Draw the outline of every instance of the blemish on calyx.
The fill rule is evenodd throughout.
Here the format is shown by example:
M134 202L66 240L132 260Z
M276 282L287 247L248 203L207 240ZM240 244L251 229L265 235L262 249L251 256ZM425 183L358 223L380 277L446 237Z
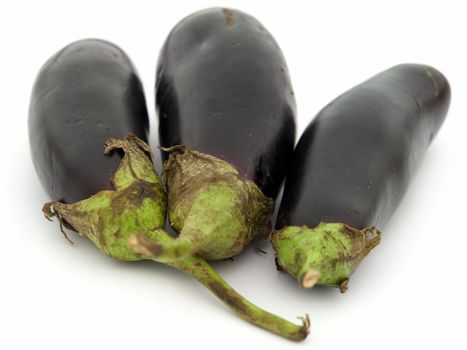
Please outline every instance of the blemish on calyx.
M432 71L430 69L426 68L425 71L428 77L429 77L433 84L435 91L434 95L437 96L439 95L439 88L438 83L434 77Z
M225 17L226 24L227 28L231 28L234 22L233 16L233 12L231 10L224 8L222 11Z

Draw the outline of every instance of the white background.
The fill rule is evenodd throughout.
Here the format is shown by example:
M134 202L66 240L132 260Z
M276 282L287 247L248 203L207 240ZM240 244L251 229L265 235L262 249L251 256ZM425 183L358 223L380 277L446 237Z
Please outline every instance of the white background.
M465 336L466 315L467 199L466 181L467 141L467 26L462 1L280 1L153 1L42 1L6 1L1 4L0 141L1 230L0 277L0 348L5 349L176 349L187 347L210 349L263 349L305 348L322 349L467 348ZM356 84L390 66L405 62L425 63L436 67L448 77L453 88L451 108L445 124L430 148L405 200L391 221L383 230L382 242L362 264L353 276L347 294L341 295L337 290L322 288L302 291L288 275L276 273L271 248L266 256L257 255L251 247L233 262L214 263L215 267L239 291L255 303L290 320L308 312L312 320L311 336L298 345L249 325L235 316L195 281L170 268L150 262L127 264L106 257L87 241L74 237L75 245L71 246L61 237L56 224L46 221L41 214L41 205L48 199L37 180L30 158L27 131L27 117L30 91L36 74L45 60L68 43L81 38L96 37L109 40L121 46L135 62L144 83L154 136L155 123L153 87L158 51L171 28L182 18L194 11L210 6L229 6L243 10L258 18L275 37L286 56L297 99L300 131L320 109L336 96Z

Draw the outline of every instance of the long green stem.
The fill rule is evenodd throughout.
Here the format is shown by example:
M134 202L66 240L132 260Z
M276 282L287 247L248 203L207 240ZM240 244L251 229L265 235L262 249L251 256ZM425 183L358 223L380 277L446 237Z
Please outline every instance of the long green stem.
M197 280L208 289L240 317L252 324L276 334L291 340L298 341L305 339L309 332L310 323L308 315L301 317L303 325L297 325L264 310L258 307L244 298L229 285L204 259L197 257L190 257L185 259L181 259L167 264L191 276Z

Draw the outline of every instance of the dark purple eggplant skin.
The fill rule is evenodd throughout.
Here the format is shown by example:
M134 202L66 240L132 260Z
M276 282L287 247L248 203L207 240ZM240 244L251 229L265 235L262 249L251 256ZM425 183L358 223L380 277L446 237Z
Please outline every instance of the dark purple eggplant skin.
M106 140L112 137L120 138L130 132L147 142L148 124L148 116L142 84L132 63L124 51L110 42L96 39L87 39L72 43L61 50L49 59L42 67L34 84L29 111L29 128L30 144L34 166L43 187L53 200L71 203L87 198L104 189L112 189L110 180L120 164L121 154L116 152L104 157L104 147Z
M285 175L288 162L292 154L296 135L296 109L294 96L284 56L273 37L256 19L245 13L230 9L214 8L197 12L180 21L170 33L160 53L157 71L156 94L156 106L159 118L159 133L161 146L166 147L182 144L225 160L237 167L241 175L255 182L266 196L275 198Z
M448 81L440 72L429 66L414 64L402 64L387 70L351 89L334 100L319 113L303 133L294 152L293 162L287 175L276 224L277 230L286 226L306 226L313 228L321 222L346 224L358 229L371 226L379 227L385 224L397 208L422 157L445 119L450 101L450 89Z

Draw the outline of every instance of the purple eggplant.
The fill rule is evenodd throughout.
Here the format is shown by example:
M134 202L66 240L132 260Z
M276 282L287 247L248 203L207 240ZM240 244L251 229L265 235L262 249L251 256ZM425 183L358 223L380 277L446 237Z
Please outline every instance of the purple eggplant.
M205 258L215 260L229 258L241 253L255 235L269 234L271 227L270 221L274 202L293 151L296 129L295 118L296 110L294 96L284 56L271 34L255 18L238 10L215 8L197 12L185 18L172 29L161 51L157 68L156 103L159 119L159 134L165 157L164 172L168 190L168 208L170 224L180 235L171 245L148 247L155 256L169 261L197 253Z
M450 101L450 87L445 77L433 67L414 64L402 64L387 70L364 82L338 97L323 109L305 130L294 152L293 161L288 172L277 220L276 231L271 237L276 253L278 266L298 278L300 285L310 287L316 283L326 285L337 286L345 292L350 274L358 264L380 240L380 228L390 219L406 192L417 166L445 119Z
M103 189L112 189L110 178L117 170L121 157L115 153L103 158L102 147L106 140L112 137L123 137L130 131L145 142L148 130L148 115L141 83L129 58L119 47L101 40L90 39L75 42L65 47L49 59L40 70L32 93L29 114L29 132L32 157L37 172L43 186L53 199L68 202L73 202L87 198Z

